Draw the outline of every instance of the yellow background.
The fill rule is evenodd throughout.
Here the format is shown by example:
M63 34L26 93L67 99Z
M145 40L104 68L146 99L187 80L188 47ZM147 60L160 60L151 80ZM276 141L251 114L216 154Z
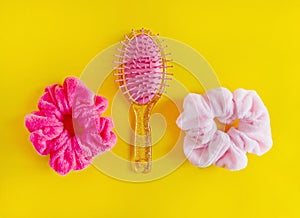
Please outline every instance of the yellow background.
M160 1L156 0L146 1L101 1L36 1L0 0L0 57L1 87L0 166L0 218L21 217L190 217L273 217L292 218L300 217L299 200L300 196L299 131L299 94L300 6L299 1L260 0L244 1L191 1L187 0ZM108 46L119 41L131 28L150 28L153 32L185 42L197 50L208 60L215 70L223 86L233 90L240 87L257 90L269 109L274 142L272 150L262 157L249 155L249 164L246 169L238 172L231 172L215 167L199 169L186 162L171 175L153 182L137 184L118 181L103 174L92 166L83 171L72 173L64 177L57 175L48 165L48 157L42 157L37 155L28 139L29 134L24 127L24 115L36 109L36 104L45 86L54 83L61 83L66 76L71 75L79 76L86 65L95 55Z

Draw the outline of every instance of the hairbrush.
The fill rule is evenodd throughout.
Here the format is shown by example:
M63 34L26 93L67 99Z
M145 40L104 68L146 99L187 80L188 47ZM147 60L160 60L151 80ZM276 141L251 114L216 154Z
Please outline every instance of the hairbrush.
M172 60L168 60L167 56L171 54L165 52L166 45L164 46L162 40L159 40L158 35L152 34L150 30L141 29L139 30L132 30L131 34L125 35L125 39L121 42L121 46L117 49L119 53L114 55L119 59L116 62L117 66L115 76L117 76L116 82L119 82L119 87L124 95L127 97L130 102L135 115L135 137L131 161L134 173L147 173L151 171L152 153L151 129L149 123L152 109L165 91L166 84L167 80L171 80L171 73L167 72L167 68L173 67L167 64Z

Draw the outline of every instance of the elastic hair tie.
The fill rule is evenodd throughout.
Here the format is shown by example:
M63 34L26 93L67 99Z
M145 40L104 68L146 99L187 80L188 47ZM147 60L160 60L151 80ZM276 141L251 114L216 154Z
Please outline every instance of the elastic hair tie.
M190 94L185 98L183 106L185 111L178 117L177 122L178 127L187 132L184 141L184 152L189 161L194 165L202 168L207 167L213 164L220 167L224 167L230 170L239 170L245 168L248 162L246 152L254 154L262 155L268 151L272 146L272 141L269 115L267 109L256 92L242 89L238 89L232 93L227 88L219 88L208 91L205 95L194 94ZM219 124L224 124L225 128L221 129Z
M30 133L30 139L36 150L41 155L50 155L49 165L59 174L64 175L73 170L80 170L86 168L91 162L94 157L112 148L116 142L116 135L112 132L113 124L112 119L101 116L108 106L107 99L101 96L97 96L84 85L79 79L72 77L67 77L62 85L56 84L46 87L44 93L38 103L38 111L35 111L25 117L25 124Z

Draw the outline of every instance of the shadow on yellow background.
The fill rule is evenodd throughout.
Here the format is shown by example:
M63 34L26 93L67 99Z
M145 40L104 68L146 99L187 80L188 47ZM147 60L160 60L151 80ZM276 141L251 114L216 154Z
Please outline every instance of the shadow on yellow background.
M1 95L0 164L1 168L0 183L0 218L21 217L190 217L272 217L293 218L300 217L299 201L300 191L300 165L298 159L300 151L297 135L299 130L299 74L300 3L295 0L285 1L275 0L257 1L189 1L101 1L11 1L5 0L0 2L0 49ZM222 85L232 90L239 88L255 89L264 101L270 112L274 146L267 154L261 157L249 155L249 164L246 169L238 172L232 172L215 167L200 170L186 161L180 168L170 175L154 182L137 184L118 181L103 174L92 166L83 171L71 173L64 177L57 175L48 165L48 157L38 156L28 139L29 134L24 126L24 115L36 109L36 104L45 86L54 83L61 83L66 76L71 75L79 76L86 65L100 51L122 39L124 35L133 28L145 27L164 36L176 39L188 44L200 52L210 63L215 70ZM195 92L202 92L192 81L189 88Z

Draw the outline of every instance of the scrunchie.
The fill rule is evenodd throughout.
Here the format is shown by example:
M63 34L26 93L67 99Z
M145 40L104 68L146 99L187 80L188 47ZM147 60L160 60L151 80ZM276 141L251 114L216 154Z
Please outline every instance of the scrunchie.
M112 132L113 124L111 118L100 117L107 107L107 99L100 96L95 96L93 92L88 89L79 79L72 77L66 78L63 85L56 84L46 87L44 93L40 99L38 105L39 110L25 116L25 124L30 133L30 139L39 155L46 155L50 154L50 159L49 163L52 168L61 175L65 175L72 170L79 170L83 169L89 165L94 157L112 148L116 142L116 135Z
M185 111L178 117L177 122L178 127L187 132L184 141L184 152L189 161L194 165L204 168L214 164L214 165L227 168L231 170L240 170L247 166L247 159L246 152L261 155L268 151L272 146L272 141L269 115L267 109L256 92L242 89L238 89L232 93L227 88L219 88L208 91L205 95L194 94L190 94L185 98L183 106ZM229 125L238 120L238 127L230 126L229 130L217 129L217 122Z

